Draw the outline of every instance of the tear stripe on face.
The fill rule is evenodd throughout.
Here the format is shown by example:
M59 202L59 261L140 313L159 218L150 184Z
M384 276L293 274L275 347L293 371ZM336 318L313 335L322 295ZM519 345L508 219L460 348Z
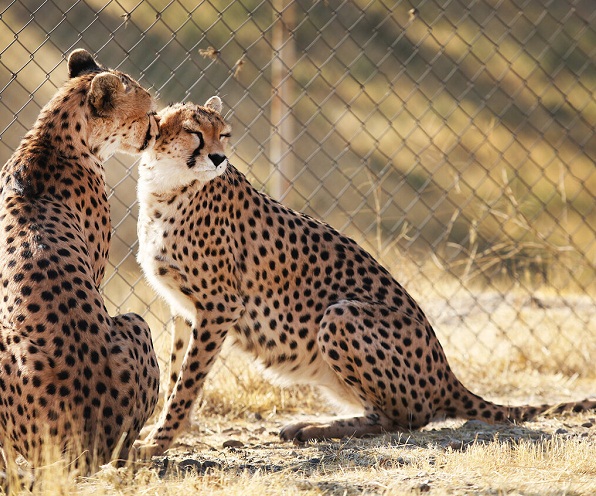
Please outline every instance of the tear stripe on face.
M205 144L204 137L203 139L203 134L199 131L195 132L192 133L195 134L199 137L200 141L200 142L199 146L195 149L189 157L186 163L189 168L191 168L195 165L196 159L200 154Z

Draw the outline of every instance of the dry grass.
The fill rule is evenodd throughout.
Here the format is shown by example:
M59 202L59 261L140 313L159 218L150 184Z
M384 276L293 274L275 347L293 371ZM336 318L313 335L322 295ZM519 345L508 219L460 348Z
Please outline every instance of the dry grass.
M91 478L79 479L73 474L51 478L56 489L48 493L48 484L40 494L190 494L225 495L314 494L336 495L449 494L515 494L586 495L596 493L596 419L590 414L548 419L517 426L491 426L478 422L437 423L425 431L382 436L370 439L308 444L301 447L279 442L277 434L284 424L305 417L333 415L332 411L313 389L307 387L284 389L268 384L248 358L228 348L215 366L205 386L203 398L195 410L192 426L166 456L144 465L121 469L107 468ZM435 266L424 267L423 276L405 261L385 263L399 269L397 276L424 308L435 327L455 371L469 388L493 401L514 404L578 400L594 394L595 370L585 366L596 353L596 343L592 338L596 317L591 295L562 294L546 289L534 292L522 287L485 292L463 287ZM169 335L161 330L168 317L166 307L155 303L153 294L136 285L134 297L118 311L138 311L151 320L160 354L168 357ZM224 448L225 441L239 441L237 448ZM150 310L144 304L153 300Z
M22 486L17 494L133 495L142 494L185 495L195 493L210 495L317 495L470 494L587 495L596 493L596 419L590 414L537 421L519 426L489 426L480 422L454 422L434 424L424 431L387 435L369 439L313 443L297 446L279 441L278 433L283 424L306 417L330 416L334 413L311 387L283 389L267 383L248 358L227 348L211 373L189 429L167 456L123 468L105 467L94 476L83 478L63 462L52 463L38 472L32 488ZM380 233L368 248L379 256L421 304L434 325L455 371L469 388L494 401L513 404L567 401L594 395L595 370L585 366L596 353L596 342L591 338L596 324L596 312L591 295L582 296L545 289L536 292L525 286L479 291L461 284L439 266L416 267L400 256L394 246L384 244ZM136 311L150 321L165 380L170 337L167 331L169 316L167 308L146 285L136 271L127 271L124 266L109 275L104 289L110 313ZM232 440L236 447L223 447Z
M421 432L407 432L359 440L346 440L295 445L279 442L277 434L284 423L307 416L324 416L334 414L309 387L283 389L269 385L245 356L227 349L224 358L218 362L205 388L203 400L195 410L192 427L165 457L123 468L105 467L94 476L82 478L63 464L56 463L40 471L32 489L21 488L20 494L136 495L141 494L185 495L197 493L204 495L334 495L453 494L514 494L587 495L596 493L596 420L593 414L571 415L556 419L544 419L519 426L490 426L481 422L450 421L434 424ZM594 373L570 376L553 372L541 374L530 368L506 366L481 370L476 363L468 378L470 387L492 399L514 403L578 398L593 385ZM235 441L235 447L223 447L229 441Z
M307 444L303 446L282 445L267 431L251 437L251 430L259 430L265 422L258 421L236 428L233 437L243 439L239 448L225 448L200 444L179 447L165 459L160 459L149 465L116 469L109 466L93 477L77 480L62 471L45 483L38 494L123 495L149 494L182 495L198 493L204 495L274 495L278 494L329 495L381 495L430 493L435 495L452 494L517 494L588 495L596 492L596 435L583 425L594 422L583 415L564 419L566 433L553 434L562 421L535 423L522 427L492 427L477 421L466 424L441 425L435 430L398 435L388 435L371 439ZM231 437L229 433L213 433L206 429L201 433L202 440L219 441Z

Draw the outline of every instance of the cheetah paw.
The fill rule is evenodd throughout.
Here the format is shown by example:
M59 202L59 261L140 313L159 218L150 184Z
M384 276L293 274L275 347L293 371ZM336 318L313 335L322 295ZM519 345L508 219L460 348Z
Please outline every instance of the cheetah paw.
M312 439L320 439L324 437L323 432L322 425L320 424L309 422L300 422L287 425L280 430L280 438L285 441L289 441L292 440L300 442L305 442Z
M144 440L139 440L135 441L133 445L134 455L135 458L141 460L146 459L150 459L155 456L163 455L165 451L158 443L153 441L150 439L146 439Z

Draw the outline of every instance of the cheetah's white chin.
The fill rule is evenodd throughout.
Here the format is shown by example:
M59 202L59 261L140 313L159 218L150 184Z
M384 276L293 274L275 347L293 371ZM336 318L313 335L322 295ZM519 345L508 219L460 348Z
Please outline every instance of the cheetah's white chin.
M144 152L139 171L139 194L160 193L171 192L188 185L199 182L203 185L211 181L224 173L227 167L228 163L227 159L217 166L212 165L189 168L185 163L181 163L175 160L160 159L159 161L151 156L151 152Z
M227 158L226 160L214 168L212 168L195 171L195 179L202 183L206 183L210 181L223 174L227 167L228 163Z

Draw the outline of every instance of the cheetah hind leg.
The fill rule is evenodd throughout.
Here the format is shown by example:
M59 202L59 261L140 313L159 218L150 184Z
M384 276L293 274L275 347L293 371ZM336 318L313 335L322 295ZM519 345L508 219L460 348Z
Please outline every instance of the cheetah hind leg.
M339 382L334 386L324 385L336 400L362 405L363 415L350 418L333 420L327 423L316 423L304 422L286 426L280 433L280 437L285 440L295 439L301 441L312 439L322 439L374 435L424 425L430 420L432 407L424 397L407 409L403 404L404 383L409 383L408 370L401 370L395 357L400 353L396 351L403 343L396 338L392 322L405 320L400 310L380 304L345 300L328 307L321 321L317 343L323 359L336 374ZM410 319L411 326L402 329L403 335L427 333L423 324Z
M154 349L150 330L147 324L139 315L132 313L114 316L111 334L111 353L112 375L118 379L114 386L120 394L116 400L116 390L110 398L113 402L111 409L124 420L119 428L128 431L120 453L113 453L122 458L126 458L132 444L137 438L143 426L153 412L158 400L160 380L160 374L158 362Z
M302 442L315 439L326 439L350 437L362 437L368 435L375 435L392 430L392 422L383 414L372 409L368 414L345 419L332 420L326 423L306 422L299 422L285 426L280 432L280 436L282 440L294 440Z

